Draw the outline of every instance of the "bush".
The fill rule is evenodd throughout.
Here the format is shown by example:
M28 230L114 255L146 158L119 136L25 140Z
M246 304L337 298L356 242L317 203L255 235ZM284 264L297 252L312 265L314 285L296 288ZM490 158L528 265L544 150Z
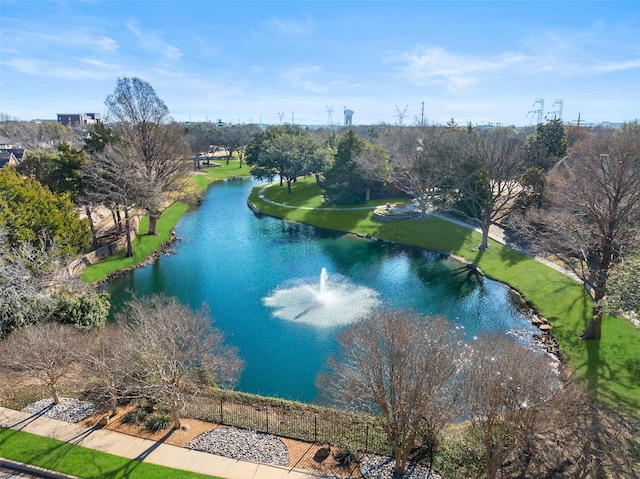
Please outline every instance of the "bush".
M155 432L166 429L170 427L173 421L173 419L170 413L162 412L157 412L147 417L145 421L145 429L151 432Z
M53 319L64 324L72 324L81 329L89 329L96 327L105 326L110 308L109 294L105 292L98 293L94 292L88 292L77 294L64 293L57 293L54 297Z
M7 288L0 293L0 339L5 337L13 331L38 322L49 320L51 312L51 303L48 297L27 292L21 292Z
M139 407L128 412L122 417L122 422L126 424L138 425L140 426L145 424L151 412L153 411L152 408L146 407Z
M339 448L334 454L335 460L343 467L348 467L359 462L357 455L357 451L351 445L343 444L339 446Z

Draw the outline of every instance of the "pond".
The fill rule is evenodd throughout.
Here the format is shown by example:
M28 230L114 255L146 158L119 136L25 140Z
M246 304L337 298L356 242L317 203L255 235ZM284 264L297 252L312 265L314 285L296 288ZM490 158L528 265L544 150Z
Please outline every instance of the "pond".
M255 214L247 206L246 200L252 188L262 183L251 179L232 179L211 186L200 206L183 217L176 228L175 254L161 257L156 263L130 272L106 285L116 309L132 292L140 296L159 292L173 296L197 310L207 304L214 326L223 331L227 343L236 347L246 365L236 390L312 403L317 395L315 380L329 355L337 349L336 334L369 309L383 303L396 308L410 308L426 315L443 314L471 339L480 332L488 330L521 334L535 329L519 312L512 302L508 288L487 278L477 279L462 265L437 253L362 238Z

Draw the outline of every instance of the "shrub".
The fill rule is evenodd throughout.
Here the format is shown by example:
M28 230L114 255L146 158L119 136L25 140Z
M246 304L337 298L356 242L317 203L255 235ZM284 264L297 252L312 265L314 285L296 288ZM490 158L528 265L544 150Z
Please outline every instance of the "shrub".
M86 292L78 294L71 294L64 292L56 294L54 298L53 319L59 322L67 324L72 324L81 329L89 329L96 327L105 326L110 308L109 294L105 292L98 293L94 292Z

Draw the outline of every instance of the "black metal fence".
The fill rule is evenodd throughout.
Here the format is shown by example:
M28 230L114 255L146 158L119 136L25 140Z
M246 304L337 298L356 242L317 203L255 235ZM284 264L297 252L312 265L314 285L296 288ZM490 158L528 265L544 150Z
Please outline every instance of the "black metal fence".
M241 396L237 398L227 395L218 397L214 396L196 396L188 399L185 412L186 416L226 425L248 429L309 442L346 446L356 450L380 454L390 454L390 447L381 428L371 417L330 408L324 408L268 399L264 402L259 400L251 401Z

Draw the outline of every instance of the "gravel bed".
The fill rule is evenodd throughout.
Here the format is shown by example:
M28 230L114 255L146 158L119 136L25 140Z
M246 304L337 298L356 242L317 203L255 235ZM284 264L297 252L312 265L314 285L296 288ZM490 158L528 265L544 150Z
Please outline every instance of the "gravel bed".
M442 479L440 475L432 471L429 467L422 465L409 464L402 477L394 474L393 467L395 462L393 458L389 457L368 454L364 456L360 463L360 471L364 478L369 479Z
M95 410L95 406L91 403L79 400L74 398L60 397L60 404L54 405L51 398L43 399L29 405L22 409L23 412L45 416L45 417L72 423L76 423L85 419L93 414Z
M189 443L187 448L206 452L236 459L252 462L284 466L288 465L289 455L286 445L276 436L264 433L230 427L220 427L197 436Z

